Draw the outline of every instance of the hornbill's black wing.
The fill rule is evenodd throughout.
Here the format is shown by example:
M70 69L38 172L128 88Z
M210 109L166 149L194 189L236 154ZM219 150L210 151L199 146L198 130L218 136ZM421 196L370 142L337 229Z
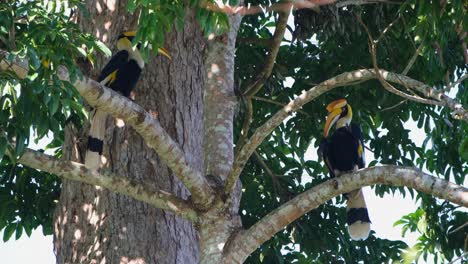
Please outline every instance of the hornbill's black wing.
M324 161L329 171L330 175L331 178L335 177L334 170L330 161L329 156L329 144L327 139L325 138L324 137L320 143L320 145L318 151L318 155L323 158Z
M127 63L129 58L129 52L125 50L121 50L113 56L112 56L111 60L107 63L101 72L97 82L101 82L107 78L110 77L108 81L106 81L105 85L110 86L109 82L110 83L112 83L115 79L118 70L123 68ZM115 76L110 76L113 75Z
M358 142L358 167L360 168L364 168L365 166L365 153L364 148L365 148L362 131L360 125L352 123L351 126L351 132L355 138Z
M135 60L129 60L119 71L116 75L115 80L111 83L111 88L122 93L124 96L128 97L133 89L136 85L141 74L142 70L138 64Z

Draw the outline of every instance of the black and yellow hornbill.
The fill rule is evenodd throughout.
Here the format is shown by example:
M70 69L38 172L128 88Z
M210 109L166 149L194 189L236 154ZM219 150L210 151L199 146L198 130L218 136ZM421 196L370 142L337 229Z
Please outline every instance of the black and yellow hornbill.
M115 90L128 97L135 86L140 76L145 64L143 59L139 51L139 45L133 48L132 41L136 34L135 30L122 33L118 38L117 45L118 52L115 54L102 70L98 80L102 84ZM105 123L107 115L104 111L95 110L91 114L91 125L89 133L87 149L85 160L85 165L89 168L96 169L100 167L103 148L103 143L105 132ZM171 59L169 53L162 47L157 50L162 54Z
M342 99L331 102L327 107L328 114L323 134L324 138L320 145L320 152L329 170L332 177L337 177L345 173L354 171L365 166L364 153L364 143L360 126L351 122L352 118L352 109L345 99ZM368 237L370 230L370 221L362 189L351 191L347 196L347 217L348 231L351 238L355 240L364 239ZM336 128L334 132L330 135L330 131L334 124Z

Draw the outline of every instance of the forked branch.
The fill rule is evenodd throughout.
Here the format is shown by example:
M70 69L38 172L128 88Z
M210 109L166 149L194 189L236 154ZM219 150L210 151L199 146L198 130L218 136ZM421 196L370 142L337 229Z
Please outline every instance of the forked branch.
M254 251L262 244L269 239L275 234L303 215L336 196L366 186L377 184L382 184L396 186L404 186L418 190L449 201L468 208L468 189L464 187L427 174L415 168L410 167L388 166L381 166L369 168L350 174L346 174L337 178L331 179L312 188L302 193L273 211L261 219L255 224L247 230L238 233L226 251L225 263L241 263Z
M62 161L41 152L28 149L19 160L20 163L26 166L53 174L63 178L93 185L100 186L115 192L126 195L140 201L145 202L157 208L164 209L189 220L196 221L198 217L198 213L192 208L192 204L188 201L181 199L170 193L152 187L154 184L142 182L138 182L122 176L116 175L107 170L90 170L80 163L69 161Z

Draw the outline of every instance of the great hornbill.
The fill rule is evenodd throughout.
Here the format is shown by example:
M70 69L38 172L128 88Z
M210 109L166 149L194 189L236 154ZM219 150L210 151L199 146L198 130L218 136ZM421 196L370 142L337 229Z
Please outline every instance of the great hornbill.
M143 59L139 51L139 44L133 48L132 41L136 34L135 30L122 33L118 38L117 45L118 52L115 54L102 70L98 80L102 84L115 90L128 97L135 86L140 76L145 64ZM107 115L105 112L95 109L91 115L92 120L88 140L87 150L85 160L85 164L88 168L95 169L99 168L101 163L101 157L103 149L103 143L105 132L105 124ZM170 59L172 58L164 48L158 48L159 52Z
M324 130L323 139L320 145L319 151L323 158L329 170L331 177L337 177L345 173L355 171L365 166L364 151L364 143L360 126L351 122L352 118L352 109L345 99L341 99L331 102L327 107L328 114ZM348 230L350 237L354 240L366 239L369 235L371 222L369 218L367 209L363 194L362 189L358 189L346 194L347 198L347 218ZM334 124L336 128L330 137L329 133Z

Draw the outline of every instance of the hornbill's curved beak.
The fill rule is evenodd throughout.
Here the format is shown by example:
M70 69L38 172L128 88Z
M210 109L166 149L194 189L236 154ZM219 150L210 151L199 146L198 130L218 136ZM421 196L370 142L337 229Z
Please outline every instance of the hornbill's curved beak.
M324 134L322 135L326 138L328 135L330 130L340 117L343 111L343 107L347 105L347 101L344 99L340 99L330 103L326 108L329 113L327 117L324 129Z
M170 60L172 61L172 58L168 50L164 48L160 47L159 49L158 47L158 52L165 56Z
M159 53L166 57L170 60L172 61L172 58L168 50L162 47L160 47L157 49L158 53ZM153 49L152 45L149 45L149 49L151 50Z

